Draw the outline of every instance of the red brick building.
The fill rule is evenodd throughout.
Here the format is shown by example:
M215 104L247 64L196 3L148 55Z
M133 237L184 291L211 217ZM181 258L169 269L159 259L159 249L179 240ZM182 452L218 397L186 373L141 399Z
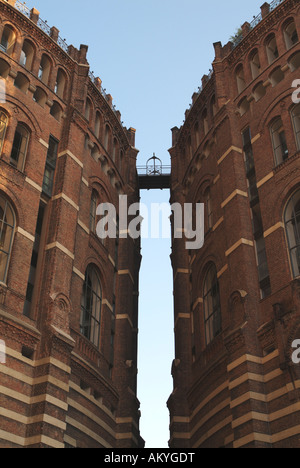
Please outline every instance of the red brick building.
M203 77L202 88L194 95L183 126L172 130L173 139L170 151L172 167L171 203L205 203L205 246L198 251L185 250L185 239L174 239L172 251L172 264L174 273L175 329L176 353L172 368L174 390L169 400L171 436L169 446L183 448L300 447L300 367L292 361L293 342L300 337L300 104L292 101L292 83L300 77L300 6L297 0L277 0L261 6L261 14L250 24L245 22L235 39L224 47L219 43L214 44L215 58L210 75Z
M137 310L140 243L131 239L107 239L102 242L96 234L96 207L101 202L109 202L117 206L119 194L127 195L129 204L139 200L136 171L135 129L123 127L120 114L112 104L112 98L102 90L101 81L90 73L86 46L82 45L79 50L64 43L55 27L51 28L41 20L37 9L30 10L18 0L0 0L0 72L2 89L0 109L1 128L0 133L1 156L0 163L0 325L1 355L5 362L0 365L0 405L1 409L0 446L13 448L68 447L108 448L113 447L138 447L144 445L139 433L139 403L136 396L137 352Z

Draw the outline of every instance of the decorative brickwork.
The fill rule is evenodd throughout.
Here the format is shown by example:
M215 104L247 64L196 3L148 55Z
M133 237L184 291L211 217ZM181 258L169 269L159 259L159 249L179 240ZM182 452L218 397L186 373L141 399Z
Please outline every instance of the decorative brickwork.
M183 125L172 130L173 139L170 151L172 168L171 202L202 202L206 204L205 237L204 247L197 252L184 250L184 240L173 240L172 263L174 273L175 329L175 361L172 369L174 390L168 402L171 425L170 447L178 448L300 447L299 365L295 365L291 360L293 340L300 339L299 274L300 259L299 234L300 147L297 104L292 101L292 83L300 77L300 16L299 1L285 0L263 5L261 14L251 24L245 23L234 44L215 44L215 58L210 75L203 78L199 93L194 94ZM209 273L213 264L217 272L218 282L209 283ZM188 274L178 276L178 268L185 268Z
M87 46L69 47L62 41L56 28L50 28L40 18L37 9L30 10L22 2L0 0L0 74L6 88L5 103L0 104L1 122L0 197L1 235L0 280L0 336L6 346L6 363L0 365L1 407L0 447L76 447L95 448L140 447L144 444L139 434L139 403L136 396L138 310L136 296L140 258L139 241L108 239L101 243L92 224L92 194L96 193L98 202L110 202L117 206L119 194L128 195L131 203L139 200L136 167L135 130L124 128L119 113L112 104L112 98L103 91L100 80L90 74L87 59ZM129 270L130 276L117 275L120 270ZM121 314L126 314L129 320L117 320ZM125 365L129 359L131 363L130 369Z

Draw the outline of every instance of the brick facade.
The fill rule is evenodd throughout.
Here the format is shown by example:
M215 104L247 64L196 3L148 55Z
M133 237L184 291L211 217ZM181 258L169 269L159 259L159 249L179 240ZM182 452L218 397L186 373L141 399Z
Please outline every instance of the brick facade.
M192 96L193 101L182 127L172 129L172 146L170 150L172 170L171 202L205 203L205 246L198 251L184 249L185 239L174 239L172 249L172 263L174 274L175 330L175 358L172 368L174 390L169 400L171 436L170 447L207 448L299 447L300 421L300 367L292 362L293 340L300 339L299 246L292 236L299 230L300 146L297 112L299 108L292 100L292 82L300 77L300 10L298 1L286 0L263 4L261 14L252 24L244 23L242 33L224 47L219 43L214 44L215 58L211 75L203 77L201 91ZM296 200L292 222L287 220L290 200Z
M94 195L96 202L109 202L118 207L118 195L128 195L128 204L138 201L136 168L135 129L123 127L120 114L112 104L112 98L103 91L100 80L89 72L86 46L66 48L56 28L50 28L40 20L38 10L20 9L20 2L0 0L0 74L6 88L6 99L0 106L5 134L1 133L0 187L1 221L6 220L1 230L1 265L3 269L0 286L0 336L6 346L6 363L0 364L1 410L0 447L81 447L86 448L135 447L144 446L139 431L139 404L136 395L137 353L137 297L140 250L139 242L131 239L107 239L102 242L96 234L91 200Z

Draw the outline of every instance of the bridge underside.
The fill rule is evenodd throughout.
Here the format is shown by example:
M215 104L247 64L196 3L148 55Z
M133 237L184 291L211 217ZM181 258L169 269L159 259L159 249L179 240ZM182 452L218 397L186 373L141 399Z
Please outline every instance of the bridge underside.
M155 175L157 176L149 175L139 175L138 178L139 188L140 190L144 189L148 190L155 189L170 189L170 174L162 174L160 175Z

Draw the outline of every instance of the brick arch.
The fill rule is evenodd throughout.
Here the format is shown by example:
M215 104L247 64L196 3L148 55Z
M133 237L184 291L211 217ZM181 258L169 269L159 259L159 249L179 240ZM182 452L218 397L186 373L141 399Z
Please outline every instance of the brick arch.
M40 124L34 113L20 101L13 96L7 96L6 100L8 104L10 104L18 109L19 112L20 110L23 114L28 120L27 124L30 128L32 133L35 133L37 138L40 138L42 131ZM16 122L16 117L12 115L12 111L8 111L5 107L6 112L10 112L10 117L14 119ZM20 119L23 120L24 122L24 119Z
M100 195L100 192L104 193L106 199L103 201L110 203L114 202L113 201L113 198L110 192L106 186L100 178L101 177L95 176L91 176L89 179L90 185L92 190L95 189Z
M231 330L234 329L240 325L247 320L245 303L247 299L248 293L242 290L235 290L230 294L228 301L227 314Z
M24 225L25 220L24 209L23 211L22 201L17 197L12 189L8 186L0 182L0 195L1 195L10 203L15 215L15 227L22 225Z
M73 309L72 304L70 298L61 292L58 292L51 294L49 301L50 302L49 307L49 320L52 325L63 331L68 334L70 333L70 319Z
M283 101L284 103L285 98L291 98L291 89L288 89L282 94L278 96L278 94L274 93L276 95L276 99L274 99L270 105L266 108L261 118L258 122L258 132L263 133L264 130L269 127L272 122L276 117L281 116L281 109L278 109L277 115L272 115L276 108L282 104Z
M202 294L204 282L207 273L211 265L214 264L216 268L217 272L222 268L222 260L219 255L218 257L216 254L210 254L203 257L203 260L199 266L199 269L196 276L196 283L198 290L201 291L201 295Z
M89 265L93 265L96 269L99 275L99 279L101 284L102 290L102 297L107 297L107 293L109 290L108 282L106 278L106 273L101 261L99 261L96 255L91 255L87 257L86 258L84 264L84 276L86 273L86 271Z
M298 190L300 190L300 176L298 176L295 181L295 177L289 184L287 184L283 190L281 190L274 201L273 208L273 215L272 217L273 221L273 225L277 223L279 219L284 223L284 215L285 209L292 195Z

